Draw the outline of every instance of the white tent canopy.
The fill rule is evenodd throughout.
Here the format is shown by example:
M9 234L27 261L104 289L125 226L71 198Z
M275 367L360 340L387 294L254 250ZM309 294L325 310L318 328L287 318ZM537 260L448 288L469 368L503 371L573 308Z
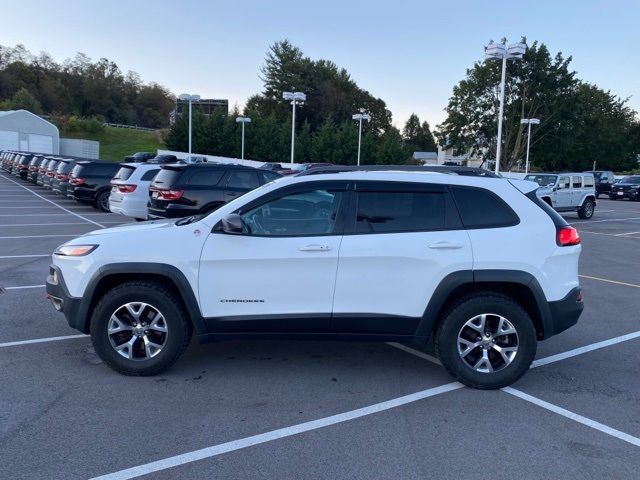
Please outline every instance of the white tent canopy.
M10 111L0 111L0 150L14 150L54 154L59 154L59 132L57 127L51 123L32 113L26 110L12 110Z

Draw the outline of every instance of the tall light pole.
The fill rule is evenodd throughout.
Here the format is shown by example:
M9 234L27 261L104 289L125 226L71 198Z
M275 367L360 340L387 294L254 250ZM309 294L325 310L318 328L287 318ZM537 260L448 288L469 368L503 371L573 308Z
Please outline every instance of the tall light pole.
M181 94L178 98L183 101L188 101L189 108L188 127L188 152L190 156L192 152L192 102L201 100L199 95L185 94Z
M525 175L528 174L529 166L529 151L530 147L531 129L531 125L539 125L541 120L534 118L528 119L521 119L521 124L528 124L527 147L526 157L525 170Z
M247 117L240 116L236 118L236 123L240 123L242 124L241 145L241 159L245 160L244 159L244 155L245 137L245 124L251 122L251 118Z
M500 89L500 98L499 109L498 126L495 173L499 175L499 170L501 154L502 124L503 120L506 65L508 59L521 59L526 50L526 44L522 42L507 45L503 43L498 44L491 41L485 49L485 60L494 59L502 60L502 67Z
M302 102L306 101L306 94L301 92L283 92L283 99L291 101L292 107L292 128L291 151L291 158L290 163L293 164L294 162L295 140L295 126L296 104L298 102Z
M359 131L358 142L357 161L357 165L360 166L361 143L362 129L362 120L369 121L371 119L370 115L364 113L364 109L360 109L360 113L351 115L353 120L359 121Z

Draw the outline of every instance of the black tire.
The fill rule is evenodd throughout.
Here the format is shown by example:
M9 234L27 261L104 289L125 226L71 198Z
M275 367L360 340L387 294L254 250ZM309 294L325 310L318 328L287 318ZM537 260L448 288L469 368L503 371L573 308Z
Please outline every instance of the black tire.
M94 310L91 318L90 331L92 342L96 352L103 361L114 370L124 375L137 376L151 376L163 372L173 365L188 346L192 332L192 326L180 300L173 291L159 283L148 281L130 281L115 287L107 292L100 300ZM165 340L161 350L155 356L133 359L126 358L117 352L112 344L107 330L111 316L129 302L144 302L154 307L157 311L162 313L167 331ZM143 340L137 339L137 348L144 350L142 346Z
M596 199L598 199L600 195L600 193L596 193L595 196Z
M537 345L536 333L532 319L520 305L507 296L492 292L481 292L465 296L449 309L435 331L434 342L436 353L443 365L454 378L467 386L477 389L498 389L514 383L528 370L535 356ZM458 336L467 322L481 314L490 314L488 322L492 316L501 316L508 320L515 329L517 336L517 351L511 362L505 366L490 373L476 371L469 363L462 358L458 350ZM490 354L497 358L497 354Z
M616 197L611 194L609 194L609 198L610 200L614 200L615 202L616 198Z
M595 210L595 202L591 198L587 198L582 205L578 210L578 214L579 218L584 219L588 219L592 218Z
M94 206L101 211L106 212L110 212L109 205L109 201L110 191L106 190L101 192L97 195Z

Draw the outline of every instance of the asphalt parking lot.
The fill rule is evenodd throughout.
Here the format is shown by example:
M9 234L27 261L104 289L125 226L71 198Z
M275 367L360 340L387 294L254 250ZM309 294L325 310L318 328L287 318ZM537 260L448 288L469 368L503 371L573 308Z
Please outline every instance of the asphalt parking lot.
M636 479L640 477L640 254L640 203L600 199L594 218L585 222L572 213L565 217L582 232L583 249L579 268L587 306L577 326L538 345L538 355L531 371L510 388L487 392L470 390L452 381L429 353L394 344L319 342L250 341L193 345L173 368L159 377L132 378L119 375L100 363L88 338L71 329L44 297L44 283L52 250L74 236L124 222L123 218L85 207L3 173L0 177L0 450L0 479L152 478L245 478L327 479L344 478L437 478Z

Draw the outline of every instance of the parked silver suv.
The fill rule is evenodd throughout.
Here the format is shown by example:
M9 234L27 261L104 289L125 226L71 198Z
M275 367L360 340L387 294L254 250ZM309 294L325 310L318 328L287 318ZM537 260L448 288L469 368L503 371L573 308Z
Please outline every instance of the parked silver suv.
M526 175L525 180L536 182L540 187L536 192L539 197L553 207L556 211L560 212L577 211L578 215L581 219L590 219L594 214L596 203L596 194L594 176L590 173L567 173L555 174L542 173Z

